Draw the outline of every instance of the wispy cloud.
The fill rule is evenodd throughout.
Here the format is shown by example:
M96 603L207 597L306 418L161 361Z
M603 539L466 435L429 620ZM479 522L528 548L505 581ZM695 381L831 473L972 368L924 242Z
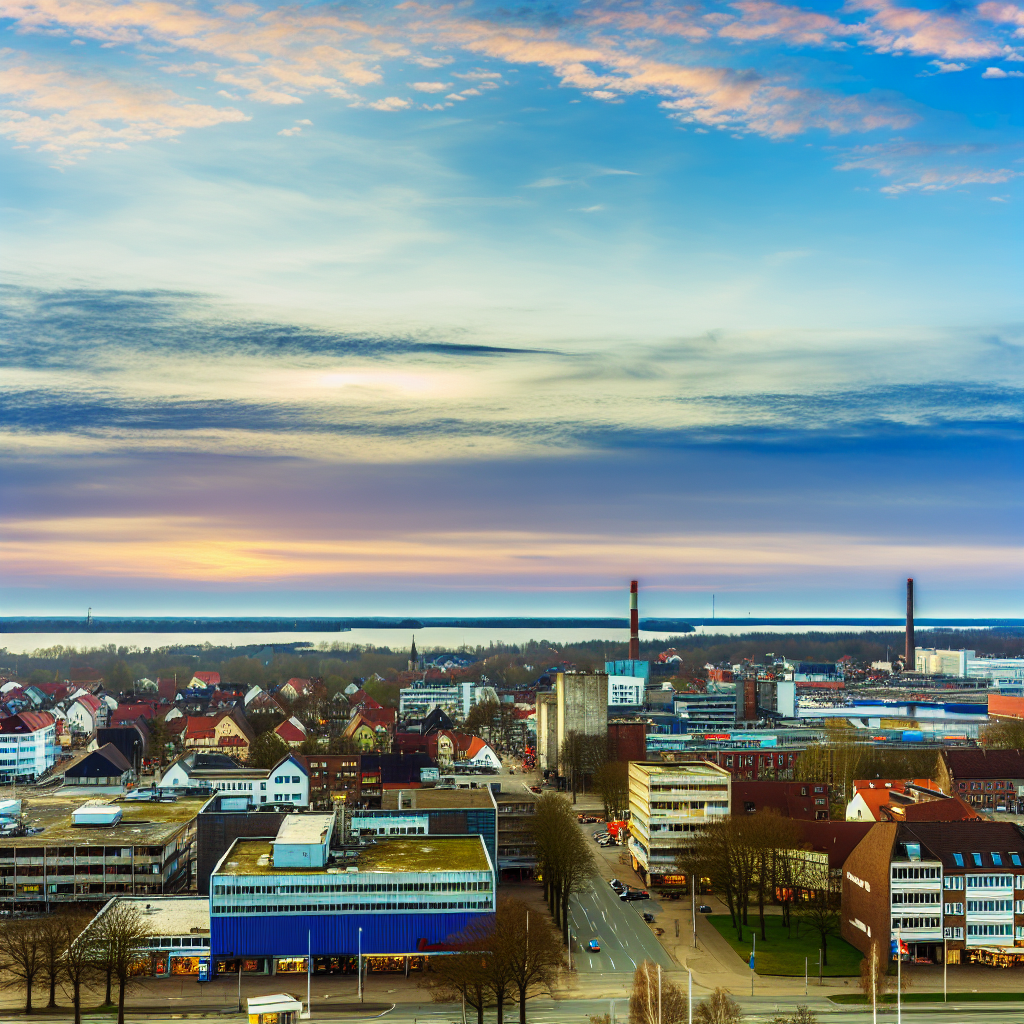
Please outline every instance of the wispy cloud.
M0 132L18 144L52 154L57 164L70 164L96 148L116 149L151 139L172 139L187 129L248 121L248 115L232 107L217 107L193 102L166 89L136 83L129 85L97 74L77 74L7 51L0 66L0 93L16 105L0 111Z

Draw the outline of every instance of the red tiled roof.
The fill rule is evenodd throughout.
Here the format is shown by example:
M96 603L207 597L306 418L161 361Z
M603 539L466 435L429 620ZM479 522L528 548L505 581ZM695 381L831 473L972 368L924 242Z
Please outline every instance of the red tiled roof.
M68 693L68 685L64 683L55 682L51 683L43 683L35 684L37 688L47 695L54 699L59 699Z
M193 677L208 685L212 685L219 686L220 682L220 673L215 671L198 671L193 673Z
M942 755L954 779L1013 779L1024 778L1024 751L1017 749L954 748L942 750Z
M210 738L214 737L216 734L217 719L208 717L195 717L189 716L186 718L185 735L185 739Z
M368 710L383 709L382 705L367 694L364 690L360 689L349 696L349 703L354 706L361 705Z
M90 694L85 694L77 697L74 703L80 703L91 711L96 712L101 706L102 702L96 697Z
M280 738L286 742L302 742L306 737L305 731L295 724L294 719L290 719L276 726L274 731Z
M951 822L978 819L983 817L957 796L950 798L931 800L895 807L886 807L883 813L891 820L911 822Z
M56 718L48 712L34 712L26 711L0 720L0 733L14 734L41 731L54 724Z
M158 716L157 705L153 703L138 703L140 704L121 705L114 711L111 717L111 725L115 726L131 722L139 718L153 719Z
M247 741L242 737L232 735L219 737L218 746L234 746L239 747L248 745Z

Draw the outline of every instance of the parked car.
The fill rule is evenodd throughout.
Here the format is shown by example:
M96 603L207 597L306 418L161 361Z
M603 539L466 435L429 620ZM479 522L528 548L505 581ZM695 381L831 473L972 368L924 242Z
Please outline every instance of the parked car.
M645 900L650 899L650 895L647 891L641 890L628 890L620 894L620 900L627 901Z
M653 923L655 919L653 914L648 912L644 912L643 917L644 921L648 923Z
M534 785L530 786L530 790L535 793L541 793L542 791L540 786Z
M625 891L627 887L622 882L617 879L612 879L610 882L610 886L618 893Z
M601 947L598 940L592 938L587 944L587 948L588 952L600 952Z
M711 906L703 904L699 906L698 911L703 914L709 914L713 912Z

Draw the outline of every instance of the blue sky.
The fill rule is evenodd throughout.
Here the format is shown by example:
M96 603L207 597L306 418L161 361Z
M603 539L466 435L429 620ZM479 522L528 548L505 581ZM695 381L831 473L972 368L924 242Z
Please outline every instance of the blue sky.
M711 591L724 613L898 613L902 578L918 577L923 615L1021 615L1021 238L1024 7L1002 3L949 6L638 3L297 5L11 0L1 67L5 267L3 533L6 613L97 612L617 612L623 580L643 579L648 614L701 614Z

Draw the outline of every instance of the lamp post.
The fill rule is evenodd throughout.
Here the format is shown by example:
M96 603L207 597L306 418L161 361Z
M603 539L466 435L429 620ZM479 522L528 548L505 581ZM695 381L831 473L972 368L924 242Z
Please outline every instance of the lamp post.
M693 1024L692 985L692 971L688 970L688 1024Z
M363 1001L362 963L361 956L361 941L362 927L359 927L357 940L358 942L357 967L358 979L358 990L359 1002Z
M901 932L899 928L897 931L897 1024L901 1024L902 1019L901 1004L901 979L902 949Z

